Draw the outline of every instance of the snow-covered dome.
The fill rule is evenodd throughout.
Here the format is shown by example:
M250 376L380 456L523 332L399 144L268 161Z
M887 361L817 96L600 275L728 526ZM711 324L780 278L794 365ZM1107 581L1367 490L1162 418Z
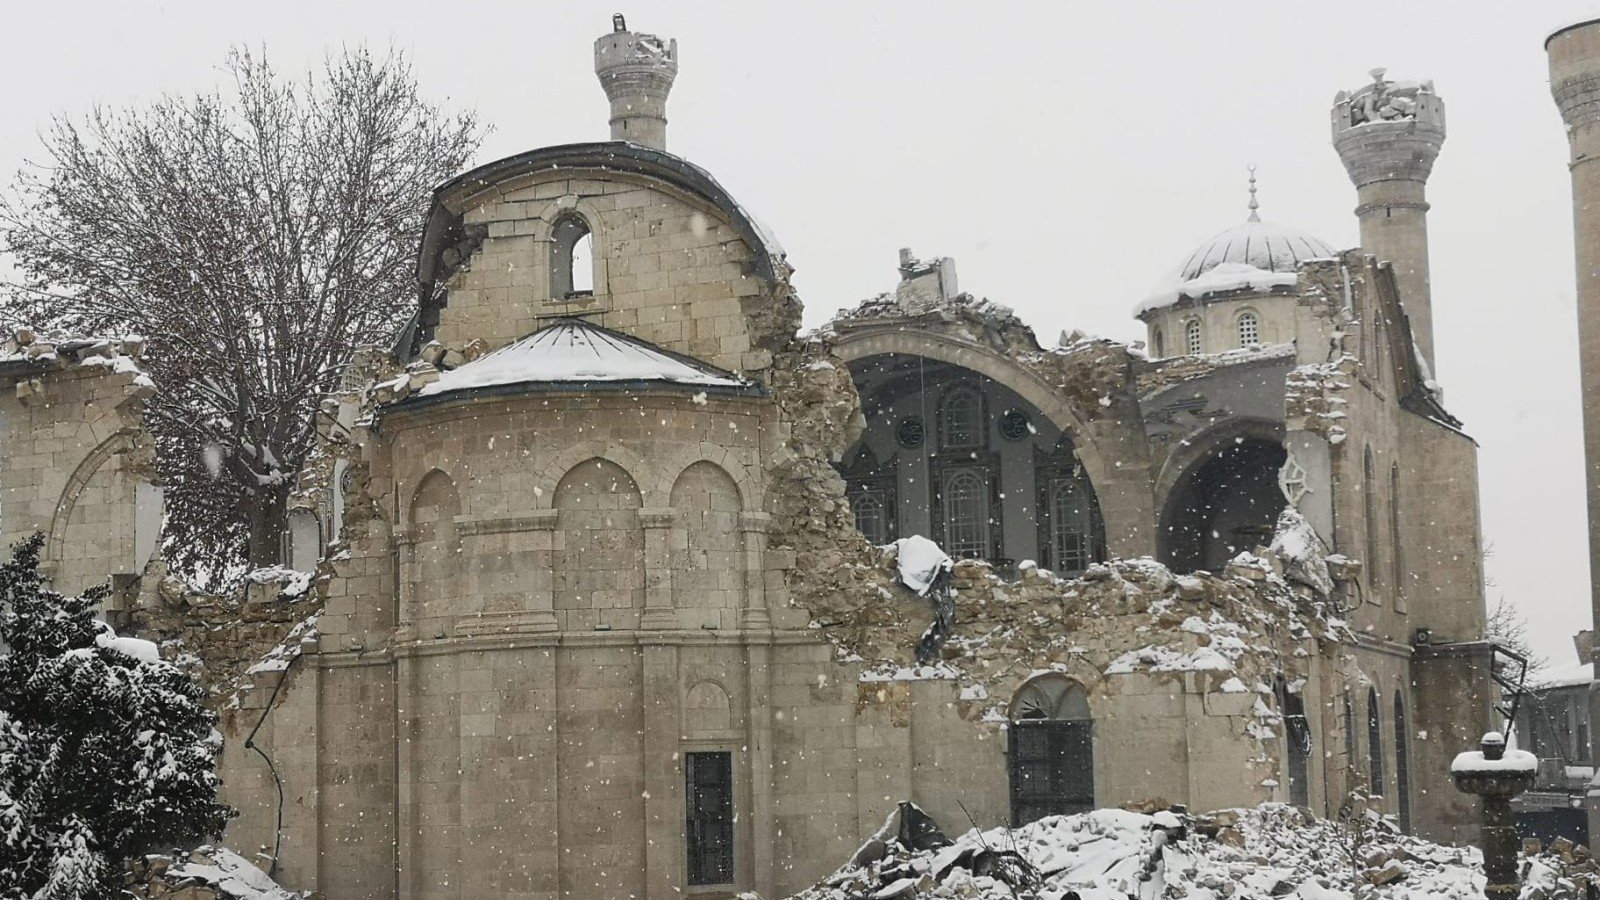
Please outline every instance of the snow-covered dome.
M1295 273L1303 260L1333 257L1337 251L1329 244L1300 230L1274 223L1252 220L1226 230L1207 241L1190 254L1180 268L1176 279L1181 282L1191 281L1223 264L1239 264L1267 272Z

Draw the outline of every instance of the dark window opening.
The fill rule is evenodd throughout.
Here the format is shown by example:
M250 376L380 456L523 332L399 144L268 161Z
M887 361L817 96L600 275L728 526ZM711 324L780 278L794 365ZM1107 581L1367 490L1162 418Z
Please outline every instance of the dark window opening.
M1381 733L1381 710L1375 690L1369 688L1368 703L1368 731L1369 773L1370 779L1369 790L1372 795L1382 795L1385 791L1385 779Z
M1400 829L1407 834L1411 832L1411 815L1409 791L1409 774L1407 722L1401 695L1397 690L1394 697L1395 738L1396 752L1395 757L1397 804Z
M862 446L841 472L846 482L846 496L853 513L857 529L875 545L889 544L898 537L897 457L892 456L881 463L868 447Z
M1083 812L1094 808L1094 782L1091 722L1086 694L1079 685L1060 675L1045 675L1023 686L1013 703L1009 736L1011 805L1013 825L1022 825L1047 816Z
M1286 765L1291 803L1298 806L1309 806L1309 763L1313 748L1312 732L1305 709L1303 696L1297 692L1291 692L1280 675L1277 681L1277 691L1285 722L1286 754Z
M578 299L594 296L593 234L585 220L576 215L567 215L556 222L551 231L550 270L551 298L558 300Z
M686 774L688 881L690 885L717 885L733 883L733 832L734 824L731 753L720 752L693 752L685 754Z
M1094 489L1086 476L1070 441L1063 437L1049 455L1037 454L1035 480L1038 490L1037 502L1041 563L1047 568L1062 574L1080 573L1092 564L1105 561L1107 553L1103 522Z

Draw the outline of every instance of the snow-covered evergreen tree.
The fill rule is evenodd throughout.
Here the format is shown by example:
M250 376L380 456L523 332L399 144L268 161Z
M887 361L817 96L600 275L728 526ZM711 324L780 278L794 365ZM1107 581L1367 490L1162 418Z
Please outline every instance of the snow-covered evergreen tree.
M0 568L0 896L53 900L96 900L116 897L124 858L150 849L184 844L220 833L232 811L216 801L215 755L220 745L215 714L203 705L203 691L184 673L159 658L150 642L118 637L92 614L103 589L73 599L44 588L38 570L41 534L16 546L11 560Z

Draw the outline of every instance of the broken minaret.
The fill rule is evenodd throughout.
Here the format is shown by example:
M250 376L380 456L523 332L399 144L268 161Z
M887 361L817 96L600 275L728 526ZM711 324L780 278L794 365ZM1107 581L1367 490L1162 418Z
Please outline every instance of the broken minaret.
M1333 142L1358 193L1358 214L1362 249L1391 264L1416 343L1430 370L1434 370L1434 360L1426 216L1429 206L1425 196L1426 182L1446 136L1444 104L1429 82L1386 81L1383 69L1374 69L1373 82L1351 93L1339 92L1331 111Z
M1591 601L1596 619L1600 621L1600 166L1594 163L1600 155L1600 20L1589 20L1558 30L1546 40L1552 93L1565 124L1569 140L1575 235L1580 372L1583 407L1591 578ZM1591 835L1600 835L1600 799L1592 787L1587 801ZM1600 711L1600 695L1591 687L1590 698L1591 717Z
M666 125L665 104L678 70L676 40L628 31L623 14L613 15L613 31L597 39L595 45L595 71L611 105L611 138L615 141L624 141L664 151Z

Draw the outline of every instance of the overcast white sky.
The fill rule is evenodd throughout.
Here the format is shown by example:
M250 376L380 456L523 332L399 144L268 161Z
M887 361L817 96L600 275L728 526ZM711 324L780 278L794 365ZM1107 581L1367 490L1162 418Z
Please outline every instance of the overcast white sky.
M1303 228L1341 247L1358 243L1353 190L1329 144L1328 107L1335 91L1362 85L1375 65L1400 78L1433 78L1447 105L1449 135L1429 188L1438 374L1450 406L1480 442L1484 533L1492 548L1490 600L1505 594L1529 614L1538 647L1560 663L1571 660L1570 633L1589 623L1570 201L1564 132L1548 91L1543 39L1554 26L1600 14L1600 4L1573 0L1410 2L1213 2L885 3L827 0L788 3L546 2L62 2L8 7L1 64L0 173L6 178L38 148L37 134L51 115L211 87L230 43L263 44L283 71L300 70L342 43L392 44L411 53L420 79L435 97L474 107L495 127L479 162L542 145L607 138L607 106L592 73L592 43L620 9L632 28L679 39L682 68L669 105L669 149L706 167L779 236L789 253L810 323L894 283L896 248L957 257L962 288L1015 307L1048 344L1062 328L1141 340L1129 308L1195 245L1245 216L1245 165L1258 164L1263 218Z

